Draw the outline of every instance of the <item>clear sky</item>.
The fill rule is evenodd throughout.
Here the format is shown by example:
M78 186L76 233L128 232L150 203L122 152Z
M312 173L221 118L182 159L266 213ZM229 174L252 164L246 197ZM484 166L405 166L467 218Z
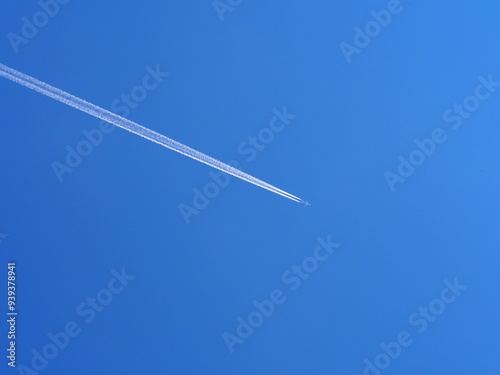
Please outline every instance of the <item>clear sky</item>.
M406 0L345 2L253 1L88 2L43 0L39 2L5 2L0 7L0 62L44 81L244 170L311 203L309 208L242 181L216 173L211 168L50 99L1 78L0 169L0 280L7 280L7 262L17 262L16 370L7 366L8 358L0 360L1 373L24 374L292 374L493 374L499 372L498 276L499 218L500 55L498 47L500 5L494 1L473 2ZM9 349L6 290L0 294L3 318L0 341L4 354Z

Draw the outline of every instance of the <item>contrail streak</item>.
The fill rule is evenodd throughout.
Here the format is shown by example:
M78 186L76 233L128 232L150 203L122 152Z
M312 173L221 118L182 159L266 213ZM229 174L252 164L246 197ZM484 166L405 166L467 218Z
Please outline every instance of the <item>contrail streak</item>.
M10 80L84 112L154 142L212 167L287 198L300 203L305 203L302 199L254 177L218 160L200 152L174 140L120 116L43 82L0 63L0 75Z

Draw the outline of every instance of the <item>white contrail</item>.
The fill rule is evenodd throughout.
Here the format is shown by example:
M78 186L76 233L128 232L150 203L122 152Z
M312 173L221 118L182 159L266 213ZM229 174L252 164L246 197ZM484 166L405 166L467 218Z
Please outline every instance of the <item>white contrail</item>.
M241 179L297 202L304 203L302 199L254 177L198 151L129 120L68 93L11 68L0 63L0 75L12 81L80 110L100 119L113 124L142 137L201 162Z

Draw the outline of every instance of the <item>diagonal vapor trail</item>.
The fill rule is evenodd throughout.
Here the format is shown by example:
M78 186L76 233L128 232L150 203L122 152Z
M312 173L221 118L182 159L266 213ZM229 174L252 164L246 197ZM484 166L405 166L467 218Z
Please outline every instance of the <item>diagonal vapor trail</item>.
M0 75L12 81L91 115L163 146L236 177L299 203L305 203L302 199L241 171L229 165L185 145L127 119L59 89L0 63Z

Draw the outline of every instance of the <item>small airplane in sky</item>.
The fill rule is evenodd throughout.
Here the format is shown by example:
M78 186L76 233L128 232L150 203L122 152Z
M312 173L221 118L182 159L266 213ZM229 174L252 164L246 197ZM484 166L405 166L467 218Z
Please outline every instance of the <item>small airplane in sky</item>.
M303 202L304 206L311 206L311 205L307 200Z

